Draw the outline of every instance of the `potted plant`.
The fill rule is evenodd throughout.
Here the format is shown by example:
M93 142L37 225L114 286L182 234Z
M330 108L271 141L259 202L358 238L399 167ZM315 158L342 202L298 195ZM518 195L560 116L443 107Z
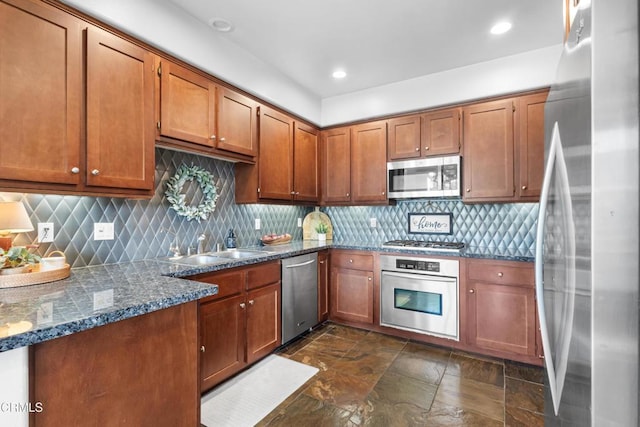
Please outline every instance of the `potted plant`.
M15 274L30 272L33 266L40 261L40 257L34 254L30 253L28 249L24 247L11 247L6 252L0 248L0 274L4 275L9 274Z
M324 223L320 222L315 228L315 230L317 233L317 237L318 241L325 241L326 239L326 235L328 230L328 226Z

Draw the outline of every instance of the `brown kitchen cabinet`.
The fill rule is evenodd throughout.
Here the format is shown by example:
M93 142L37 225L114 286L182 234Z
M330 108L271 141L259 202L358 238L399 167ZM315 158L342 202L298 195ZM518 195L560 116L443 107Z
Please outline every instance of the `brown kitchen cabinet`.
M517 174L516 193L519 201L529 201L538 202L542 185L544 169L544 107L549 91L544 92L523 96L518 99L518 106L516 110L516 144Z
M349 126L322 131L321 155L322 181L322 198L323 204L343 203L351 201L351 134Z
M7 112L0 119L0 185L7 190L81 194L102 194L114 196L150 196L154 186L153 62L151 54L143 48L73 17L48 5L28 1L13 0L0 2L2 20L0 70L2 74L0 108ZM83 56L83 32L86 37L86 56Z
M156 58L156 66L159 77L158 96L159 100L158 137L160 141L183 141L199 145L202 154L222 154L226 152L255 157L258 151L257 122L259 104L250 98L217 84L210 78L173 62Z
M267 107L261 107L259 118L259 130L260 152L256 165L237 164L235 168L236 184L235 202L242 203L297 202L317 202L319 195L318 162L318 129L295 120L289 116Z
M329 258L328 251L326 250L318 252L318 324L328 320L329 316Z
M372 325L374 320L374 293L373 254L365 252L332 251L331 256L330 303L330 318L333 319Z
M189 279L218 285L219 291L217 295L201 300L199 308L200 340L201 391L204 392L275 350L281 344L280 261L274 261L247 267L242 267L211 273L206 273L189 277Z
M466 325L466 340L471 349L483 353L516 360L533 361L537 360L536 345L536 311L533 264L524 262L473 259L466 262L466 304L467 308Z
M383 202L387 200L386 191L386 160L387 132L386 121L376 121L351 127L351 177L352 195L351 200L356 204L364 202Z
M425 157L460 153L461 142L460 137L460 128L461 108L453 108L455 109L439 110L420 115L415 115L396 118L388 121L388 161L417 159Z

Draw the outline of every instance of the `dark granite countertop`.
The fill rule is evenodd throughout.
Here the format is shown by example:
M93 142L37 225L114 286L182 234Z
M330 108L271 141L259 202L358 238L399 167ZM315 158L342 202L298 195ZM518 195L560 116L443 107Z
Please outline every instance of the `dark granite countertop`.
M242 266L314 252L326 248L362 250L427 256L431 255L533 262L534 253L527 250L491 248L466 248L459 252L402 250L383 248L381 244L365 244L354 241L298 241L283 245L245 248L257 251L255 256L242 259L217 259L211 264L196 266L184 263L184 259L163 258L73 269L68 279L46 284L0 290L0 352L45 341L150 312L213 295L218 291L216 286L182 279L192 275Z

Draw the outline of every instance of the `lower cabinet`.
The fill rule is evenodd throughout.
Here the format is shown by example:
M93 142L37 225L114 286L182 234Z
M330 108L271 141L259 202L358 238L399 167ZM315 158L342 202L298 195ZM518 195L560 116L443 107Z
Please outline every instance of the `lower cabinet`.
M280 261L276 261L189 277L189 279L218 285L219 291L217 295L201 300L199 308L200 348L200 376L201 392L208 390L261 358L269 354L281 344L281 302Z
M331 258L331 270L330 293L331 300L330 309L330 318L370 325L374 323L374 292L373 255L369 253L344 251L332 251Z
M538 357L536 346L536 307L533 264L522 262L510 262L487 260L468 260L466 266L467 318L466 332L467 344L478 351L508 358L511 356Z
M318 252L318 323L328 320L329 316L329 259L328 250Z

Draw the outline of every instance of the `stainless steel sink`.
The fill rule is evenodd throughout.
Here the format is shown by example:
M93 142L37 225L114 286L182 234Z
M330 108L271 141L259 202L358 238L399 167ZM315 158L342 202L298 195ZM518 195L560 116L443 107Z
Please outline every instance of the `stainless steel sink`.
M194 255L181 257L171 258L168 259L169 261L182 264L195 265L209 265L225 261L216 256L207 254L200 254L198 255Z
M231 251L217 252L211 254L215 257L231 259L240 259L254 257L268 254L268 252L256 250L229 250Z

